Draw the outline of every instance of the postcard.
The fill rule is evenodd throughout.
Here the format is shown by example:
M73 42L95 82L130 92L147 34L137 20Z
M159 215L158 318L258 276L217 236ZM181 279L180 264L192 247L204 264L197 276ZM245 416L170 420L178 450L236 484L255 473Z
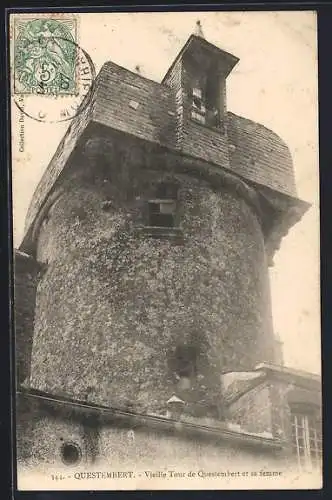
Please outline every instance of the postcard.
M102 12L12 12L9 18L13 213L13 261L15 369L15 437L17 490L145 490L320 489L322 485L322 428L320 325L317 25L315 11L177 12Z

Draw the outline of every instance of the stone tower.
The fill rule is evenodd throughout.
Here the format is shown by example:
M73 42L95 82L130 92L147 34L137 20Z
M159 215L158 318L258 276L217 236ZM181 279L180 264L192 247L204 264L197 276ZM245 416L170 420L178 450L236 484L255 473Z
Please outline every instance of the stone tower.
M20 250L34 258L42 268L38 276L30 368L26 384L32 390L141 414L165 416L179 404L194 418L206 417L221 421L225 418L222 377L232 372L250 372L260 363L276 363L276 343L272 327L268 268L282 237L302 216L309 205L297 198L289 149L278 136L263 126L230 113L226 101L226 81L238 59L206 41L202 36L191 35L160 84L110 62L105 63L98 76L87 107L74 118L34 194L27 217L26 234Z

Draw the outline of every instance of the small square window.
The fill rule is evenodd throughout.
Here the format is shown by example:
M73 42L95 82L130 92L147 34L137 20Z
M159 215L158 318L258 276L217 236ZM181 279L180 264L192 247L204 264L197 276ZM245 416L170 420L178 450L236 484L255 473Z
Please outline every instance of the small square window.
M154 201L150 201L148 205L149 207L149 225L153 227L175 227L175 220L176 204L174 200L156 200Z

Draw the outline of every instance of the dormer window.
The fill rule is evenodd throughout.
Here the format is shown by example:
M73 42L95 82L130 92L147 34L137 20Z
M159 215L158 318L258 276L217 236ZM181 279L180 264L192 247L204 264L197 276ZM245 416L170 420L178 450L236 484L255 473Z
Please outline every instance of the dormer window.
M213 130L224 133L226 129L227 110L226 105L226 79L239 60L236 56L222 50L205 40L201 33L201 28L199 27L198 35L191 36L166 74L162 82L172 88L176 97L176 106L177 114L181 119L181 128L191 127L192 123L188 123L190 120ZM186 137L182 137L182 141L186 142Z
M205 124L206 116L206 111L205 102L203 96L203 90L200 88L194 87L192 91L192 107L191 116L194 120L198 121L203 124Z
M220 127L221 103L221 83L220 78L215 69L212 68L204 75L194 81L191 91L191 118L195 121L207 126L214 128Z

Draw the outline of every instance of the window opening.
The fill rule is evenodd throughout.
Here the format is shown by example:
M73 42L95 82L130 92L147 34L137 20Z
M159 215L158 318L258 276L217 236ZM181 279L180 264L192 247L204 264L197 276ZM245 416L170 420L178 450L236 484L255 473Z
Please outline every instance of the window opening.
M294 455L296 454L299 466L304 468L307 467L318 467L321 465L322 455L322 438L320 424L313 413L306 413L298 411L293 411L291 416L292 420L292 442Z
M179 376L188 377L196 376L197 371L196 360L197 355L196 354L196 350L193 346L181 345L177 347L175 353L175 370Z
M149 218L149 226L154 227L165 227L172 228L176 225L175 222L176 210L177 206L176 202L177 194L177 188L173 184L163 183L158 186L156 190L156 194L157 198L148 202Z
M192 99L191 118L200 123L215 128L219 128L220 124L221 97L220 78L215 69L213 69L208 71L206 75L196 79L193 83L192 90Z
M149 202L149 225L155 227L175 227L175 217L176 205L173 200L155 200Z

